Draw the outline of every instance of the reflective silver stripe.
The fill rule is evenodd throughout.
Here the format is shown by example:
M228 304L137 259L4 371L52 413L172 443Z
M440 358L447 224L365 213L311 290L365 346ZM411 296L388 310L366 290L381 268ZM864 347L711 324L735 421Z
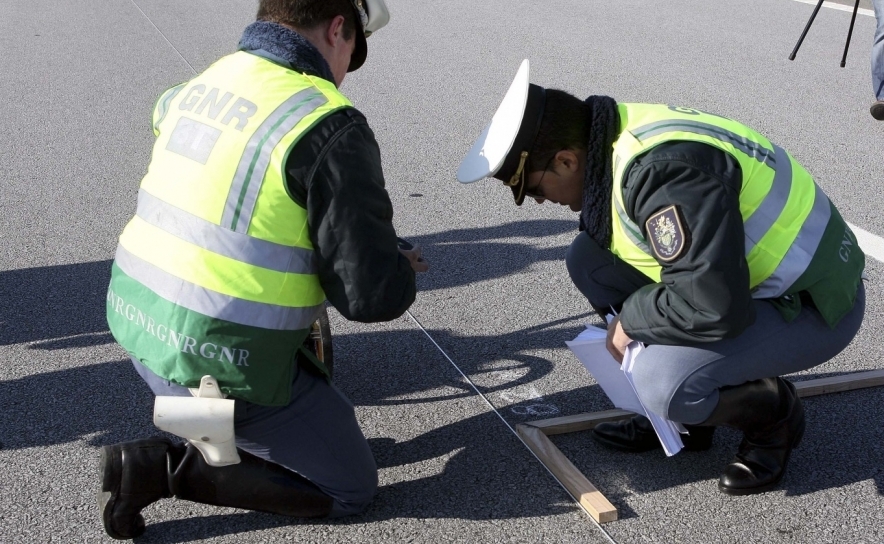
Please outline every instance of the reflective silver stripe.
M169 105L174 97L184 88L185 84L183 83L167 91L160 99L157 105L157 115L153 129L159 131L159 125L165 117L169 109Z
M622 224L623 230L629 239L642 251L653 257L650 249L641 233L640 229L627 215L616 198L613 198L615 208Z
M122 271L151 290L162 298L180 306L207 316L243 325L275 330L298 330L307 329L318 317L323 305L299 308L287 307L244 300L201 287L170 274L132 254L119 245L115 257L116 263Z
M267 170L269 166L272 153L283 137L287 134L305 117L329 100L315 88L311 87L292 96L276 109L258 128L247 144L235 173L222 216L221 225L234 231L243 233L247 232L256 201Z
M768 149L755 142L715 125L695 121L672 119L652 123L639 127L631 132L637 140L642 141L663 133L679 131L693 133L708 136L729 143L749 156L775 169L776 160L774 156L774 151Z
M313 250L287 246L259 239L221 227L163 201L142 189L138 193L137 215L146 222L178 238L220 255L256 266L284 273L315 274L318 270Z
M785 150L775 145L777 164L771 188L758 207L744 222L744 229L746 241L745 255L748 255L758 242L774 225L784 210L788 201L792 185L792 171L791 162Z
M815 186L814 204L800 231L781 262L771 276L761 283L752 294L753 298L759 299L779 297L789 289L792 285L807 269L822 239L831 216L831 205L828 198L819 187Z

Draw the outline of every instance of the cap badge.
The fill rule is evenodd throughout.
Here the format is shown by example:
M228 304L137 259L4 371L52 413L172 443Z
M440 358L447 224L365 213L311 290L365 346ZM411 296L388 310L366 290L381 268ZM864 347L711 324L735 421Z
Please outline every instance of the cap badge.
M367 31L366 27L369 21L369 17L364 5L363 0L353 0L354 6L359 14L361 27L366 38L371 35L371 31Z

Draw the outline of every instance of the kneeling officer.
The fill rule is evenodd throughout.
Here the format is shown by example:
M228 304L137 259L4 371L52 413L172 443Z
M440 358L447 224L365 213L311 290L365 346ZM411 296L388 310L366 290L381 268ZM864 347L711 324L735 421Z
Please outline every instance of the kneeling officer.
M211 463L193 448L163 438L136 440L101 448L99 505L104 528L115 539L135 538L145 531L141 508L166 497L301 517L332 517L360 513L371 501L377 488L377 466L348 399L326 377L327 369L303 347L311 325L322 312L326 299L347 319L370 322L391 320L403 314L415 298L415 271L427 270L418 249L400 250L392 223L392 205L386 191L378 146L365 118L338 89L346 74L361 67L367 56L366 37L388 21L384 0L260 0L257 21L246 28L237 52L222 58L192 80L169 90L158 101L154 114L156 142L148 172L141 184L136 215L122 233L113 268L107 308L110 331L133 358L135 368L156 395L186 397L208 374L234 404L229 421L241 462L224 466Z
M526 60L494 117L461 164L457 176L465 184L493 175L511 189L517 206L527 197L564 205L579 213L581 230L566 253L566 264L573 282L601 316L614 310L618 315L608 327L607 349L621 362L626 345L635 340L648 344L635 363L635 380L642 402L652 411L688 427L687 449L709 449L715 426L728 426L743 432L737 455L720 475L719 488L724 493L742 495L769 490L782 479L792 449L800 443L805 426L804 410L793 385L779 376L818 366L843 350L857 333L864 315L864 291L861 279L865 259L850 228L810 175L790 154L757 132L730 119L687 108L645 104L618 104L610 97L592 96L582 101L566 93L529 84ZM624 422L598 425L593 438L620 450L635 452L661 447L646 417L635 417Z

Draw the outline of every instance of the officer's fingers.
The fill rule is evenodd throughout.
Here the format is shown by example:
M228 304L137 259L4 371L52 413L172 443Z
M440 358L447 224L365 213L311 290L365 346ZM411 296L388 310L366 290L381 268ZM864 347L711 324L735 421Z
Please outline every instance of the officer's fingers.
M414 263L420 259L420 253L412 249L405 249L399 248L400 253L407 258L410 262Z
M614 342L613 335L613 328L611 324L609 324L609 329L608 334L606 338L606 349L618 363L622 363L623 354L617 347Z
M414 261L412 263L412 267L415 272L425 272L429 270L429 265L426 260L420 259L422 260Z

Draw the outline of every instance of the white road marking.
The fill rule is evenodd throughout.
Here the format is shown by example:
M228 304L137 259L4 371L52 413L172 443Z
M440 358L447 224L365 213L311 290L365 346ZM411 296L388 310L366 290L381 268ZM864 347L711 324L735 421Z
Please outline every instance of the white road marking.
M853 224L849 223L848 224L856 236L859 246L867 256L871 257L881 262L884 262L884 238L880 237L865 230Z
M553 404L543 402L545 399L533 384L524 384L498 393L499 397L506 402L511 403L510 410L513 414L521 416L546 417L560 413L559 408ZM524 374L510 370L492 373L494 377L505 383L518 380Z
M849 12L853 13L853 7L835 3L831 2L824 2L823 7ZM858 14L874 17L874 11L869 9L863 8L859 8L857 11ZM817 5L818 1L816 0L794 0L801 3L813 5Z

